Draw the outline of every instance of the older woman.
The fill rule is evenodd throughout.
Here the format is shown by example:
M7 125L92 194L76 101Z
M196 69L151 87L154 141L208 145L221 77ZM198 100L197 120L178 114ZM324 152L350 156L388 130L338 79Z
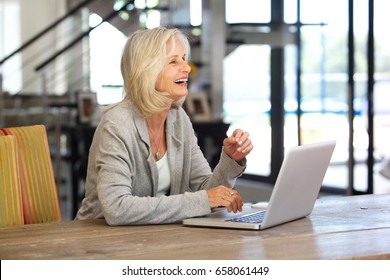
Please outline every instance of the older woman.
M96 130L90 150L86 183L86 195L75 219L104 218L109 225L151 224L174 223L189 217L204 215L210 213L212 208L222 206L233 212L241 211L243 203L239 193L233 189L236 178L242 174L246 165L245 157L253 148L247 133L238 129L223 141L223 149L219 163L212 172L209 165L199 147L189 118L181 106L188 92L187 85L190 68L188 64L189 44L187 39L179 30L161 27L149 30L137 31L129 37L122 56L121 69L124 82L124 100L107 110Z

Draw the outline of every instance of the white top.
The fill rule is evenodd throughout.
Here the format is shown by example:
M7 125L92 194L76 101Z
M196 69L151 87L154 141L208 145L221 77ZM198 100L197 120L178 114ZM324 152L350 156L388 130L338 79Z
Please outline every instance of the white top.
M170 173L168 161L167 152L166 152L162 158L156 162L159 175L158 178L158 182L157 197L164 195L165 195L169 192L170 188L171 181L170 178Z

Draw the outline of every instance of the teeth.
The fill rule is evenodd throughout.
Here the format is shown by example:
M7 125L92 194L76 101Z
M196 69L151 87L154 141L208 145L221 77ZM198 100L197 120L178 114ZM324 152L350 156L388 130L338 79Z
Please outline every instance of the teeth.
M176 83L186 83L188 79L179 79L174 82Z

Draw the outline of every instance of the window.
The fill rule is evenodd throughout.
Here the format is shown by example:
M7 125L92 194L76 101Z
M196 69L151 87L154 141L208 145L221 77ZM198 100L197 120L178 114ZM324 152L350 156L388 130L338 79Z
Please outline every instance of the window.
M120 71L120 63L123 47L126 41L126 36L111 25L109 23L105 22L91 32L89 37L90 43L90 70L90 82L92 91L96 92L97 96L97 101L101 106L120 101L122 97L122 85L123 83ZM90 15L90 25L93 26L100 22L101 18L95 14Z
M368 155L367 108L367 57L368 1L354 1L355 29L355 72L354 76L355 94L353 102L354 118L352 125L347 114L350 109L348 105L348 18L349 8L347 0L324 0L320 1L300 0L300 20L303 25L300 29L300 51L296 45L285 45L283 49L284 57L284 86L284 148L298 144L298 121L301 143L307 143L330 139L337 139L337 146L323 184L343 192L348 189L349 131L349 126L353 125L353 155L355 162L354 171L354 189L363 192L367 191L368 177L367 159ZM272 93L270 87L270 69L271 45L251 45L243 44L227 55L224 64L224 108L225 120L235 127L242 127L251 132L251 137L256 144L252 157L248 159L248 167L246 174L265 176L270 174L272 136L269 112L271 107L270 100ZM386 31L386 23L390 20L386 13L390 5L386 0L375 1L375 61L376 70L375 77L376 83L374 89L375 161L374 176L377 189L389 182L377 172L390 165L390 150L388 144L390 132L390 104L390 72L390 43ZM239 12L241 2L226 1L226 20L230 23L268 23L272 13L268 1L264 1L260 9L248 9L252 5L246 2L246 9ZM293 1L284 1L284 17L286 23L294 25L297 21L297 0ZM297 87L297 67L300 62L300 88ZM298 120L297 112L299 102L301 114ZM297 60L299 50L302 60ZM256 16L251 16L252 10L255 10ZM297 100L298 89L301 97ZM289 31L298 30L297 26ZM235 13L229 14L233 9Z

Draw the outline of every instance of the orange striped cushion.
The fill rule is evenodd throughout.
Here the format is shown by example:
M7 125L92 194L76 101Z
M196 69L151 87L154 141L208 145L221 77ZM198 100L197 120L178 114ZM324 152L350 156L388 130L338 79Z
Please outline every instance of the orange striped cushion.
M22 201L20 187L18 163L18 157L16 140L14 136L0 136L0 226L7 226L20 225L24 224L23 219Z
M17 127L0 129L3 134L16 136L19 152L20 174L22 195L24 219L25 224L57 221L61 220L60 212L57 193L54 177L53 168L51 161L45 125L35 125L31 126Z

